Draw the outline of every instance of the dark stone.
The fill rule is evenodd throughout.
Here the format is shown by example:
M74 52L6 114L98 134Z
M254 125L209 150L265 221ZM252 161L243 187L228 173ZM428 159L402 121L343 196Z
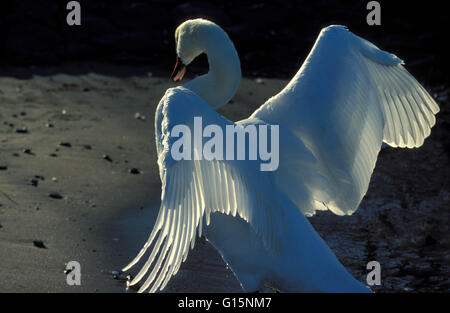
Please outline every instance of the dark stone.
M68 148L72 147L71 143L67 142L60 142L59 145L61 146L68 147Z
M56 192L52 192L54 193L50 193L49 196L50 198L57 199L63 199L63 196L60 194Z
M139 169L135 168L133 168L129 170L129 173L136 175L141 173Z
M20 127L22 128L17 128L15 131L17 132L15 133L26 134L29 132L27 128L25 127Z
M47 248L44 243L43 241L39 240L34 240L33 243L34 246L38 248L44 249L48 249Z
M109 162L112 162L113 161L110 156L109 156L105 154L105 155L102 156L103 159Z

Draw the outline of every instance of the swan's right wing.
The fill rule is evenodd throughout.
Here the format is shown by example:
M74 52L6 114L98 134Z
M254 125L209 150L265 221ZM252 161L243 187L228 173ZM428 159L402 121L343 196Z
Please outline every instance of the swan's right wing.
M135 284L143 278L146 273L151 271L139 291L143 291L150 287L150 292L154 292L165 287L172 276L176 274L182 262L186 259L189 249L193 247L197 232L201 237L203 216L208 226L210 219L210 214L216 212L240 217L249 223L267 247L277 249L279 242L277 233L278 227L273 212L277 208L277 196L269 176L257 170L258 164L246 163L244 168L239 162L212 160L196 160L192 158L188 160L175 160L171 152L173 146L178 140L170 134L176 125L186 125L193 129L192 121L194 116L202 116L204 123L224 126L227 121L189 90L180 88L168 89L157 110L155 122L159 166L162 185L161 205L155 225L146 243L137 256L124 270L128 269L138 262L151 246L150 256L131 283ZM194 155L198 153L193 146Z
M383 141L393 147L406 147L411 148L421 146L435 123L435 115L439 110L438 106L425 89L406 71L401 60L394 55L381 50L369 42L353 34L343 26L331 26L322 30L312 50L299 71L289 84L277 95L267 101L251 117L268 123L280 125L280 136L285 143L280 142L280 166L276 173L278 185L305 214L310 215L319 209L328 209L339 215L352 214L357 208L368 187L380 148ZM298 192L298 185L305 185L309 191L307 195Z

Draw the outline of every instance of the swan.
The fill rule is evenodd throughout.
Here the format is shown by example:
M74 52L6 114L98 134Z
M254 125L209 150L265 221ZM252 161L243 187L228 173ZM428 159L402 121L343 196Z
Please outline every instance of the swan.
M439 107L429 94L403 66L402 60L349 31L346 27L334 25L322 29L310 53L298 72L282 91L268 100L247 119L234 123L215 112L234 96L241 78L240 62L232 41L218 25L205 19L192 19L181 24L175 31L177 62L172 78L175 82L182 79L188 65L200 54L206 53L209 64L209 72L177 87L168 89L158 105L155 118L156 142L162 190L160 210L149 239L133 261L122 270L127 271L143 257L147 250L151 251L145 263L130 284L135 285L150 271L138 292L163 290L194 246L196 237L203 235L214 246L231 269L245 292L257 292L264 284L285 292L372 292L369 288L357 280L346 270L306 218L319 210L329 210L338 215L351 215L358 207L367 190L382 142L392 147L420 148L434 124ZM170 152L175 142L172 131L177 124L193 127L194 117L202 117L204 124L213 124L223 128L230 125L279 125L279 167L272 171L260 171L258 160L181 159L176 161ZM193 153L200 153L194 146Z

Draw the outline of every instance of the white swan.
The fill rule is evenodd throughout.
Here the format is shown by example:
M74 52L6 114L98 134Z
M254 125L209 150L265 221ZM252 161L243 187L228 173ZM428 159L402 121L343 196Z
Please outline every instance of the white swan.
M235 93L241 78L240 62L232 42L219 26L204 19L186 20L175 32L177 54L182 63L187 65L201 53L207 53L210 69L207 74L193 79L182 87L169 88L157 107L155 120L158 161L162 183L162 202L155 226L147 242L138 255L124 270L130 269L152 246L149 258L131 284L138 283L153 265L152 271L139 291L150 288L150 292L162 290L187 256L189 248L194 246L196 232L203 233L230 266L245 291L257 291L264 283L284 291L303 292L371 292L368 288L351 276L312 227L306 217L318 210L329 210L339 215L349 215L355 211L366 192L382 141L393 147L420 147L429 134L439 108L427 91L404 69L402 60L352 33L342 26L331 26L323 29L309 55L297 74L281 92L267 101L247 119L236 123L241 125L256 124L279 124L279 169L272 172L260 172L258 161L238 161L174 160L169 152L173 141L169 135L174 125L183 124L192 127L194 116L202 116L204 124L216 124L222 127L233 124L213 110L227 103ZM175 80L181 79L186 69L182 67L172 75Z

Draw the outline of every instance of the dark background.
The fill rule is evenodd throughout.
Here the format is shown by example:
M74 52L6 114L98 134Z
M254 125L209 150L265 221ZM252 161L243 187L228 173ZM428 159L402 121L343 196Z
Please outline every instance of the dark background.
M367 1L241 1L184 1L81 0L81 26L67 26L66 21L68 0L0 0L0 76L26 78L21 85L15 79L0 88L15 92L1 97L7 101L0 103L2 147L7 147L5 155L15 150L20 157L6 160L19 165L8 173L11 184L4 184L12 194L21 194L34 210L35 202L47 190L44 183L32 194L26 181L46 167L45 173L61 177L55 188L75 199L71 206L64 206L43 200L37 216L22 208L7 222L2 221L3 231L20 224L9 251L17 251L17 238L29 238L28 222L50 237L55 235L53 220L65 233L87 236L80 229L93 221L108 228L111 221L102 215L120 206L134 208L138 206L140 196L155 192L154 198L160 199L157 171L151 174L157 163L146 160L150 154L148 137L157 100L148 90L163 92L163 86L149 85L148 72L152 73L159 81L168 80L175 61L174 32L177 25L188 18L205 17L222 26L234 42L240 57L244 76L290 78L297 72L322 28L331 24L344 24L355 33L405 60L407 69L419 80L438 102L441 110L430 136L421 149L382 149L370 187L361 208L344 222L329 212L320 212L309 220L356 278L365 279L366 269L360 265L375 259L383 263L381 292L449 292L448 248L450 135L450 107L448 81L448 3L443 1L381 1L381 26L367 26ZM41 286L41 275L54 278L55 272L43 271L41 266L25 258L19 259L14 252L7 273L13 280L0 280L6 290L15 290L20 279ZM111 155L115 162L119 154L114 143L123 138L123 132L140 135L123 144L134 166L138 161L148 174L130 178L127 165L106 162L102 155ZM90 143L95 149L82 155L76 148L61 150L59 159L48 161L47 151L53 151L53 144L68 140L67 135L73 142ZM86 81L85 73L107 74L99 81L111 82L111 76L132 77L95 90L92 78ZM71 236L69 241L60 241L61 251L50 241L48 251L59 258L79 244ZM97 248L98 233L92 230L89 246L105 259L113 261L107 247ZM191 75L207 71L207 62L204 56L194 61L187 71ZM189 257L190 262L201 267L205 258L204 251L196 249ZM242 106L238 112L249 114L260 104L246 89L246 99L252 99L253 106ZM120 120L120 128L111 127L106 135L97 130L89 139L78 135L90 130L105 129ZM34 75L52 75L56 73L68 73L54 80L46 79L27 80ZM109 166L117 166L120 180L109 182ZM102 293L112 286L103 274L99 278ZM77 204L87 200L99 203L97 210ZM148 124L132 116L136 112L146 113ZM30 134L18 134L13 129L26 125ZM133 99L119 88L120 84L136 93ZM65 116L58 112L68 104L74 110ZM37 154L22 157L23 148L32 148ZM76 216L79 223L64 224L67 216ZM93 185L84 185L85 181L100 181L98 190ZM71 176L83 179L83 186L78 186ZM215 277L203 267L208 282ZM44 119L56 125L51 129L44 126ZM201 273L193 270L192 274L203 282ZM185 280L180 279L178 284L188 289ZM59 214L67 214L63 219L51 219ZM238 101L227 105L229 109L238 106ZM30 276L24 269L32 268L34 274ZM139 246L127 247L129 252Z
M0 67L9 67L58 65L78 61L91 61L115 64L144 65L160 68L164 73L170 72L175 58L173 32L180 22L193 17L204 17L212 20L224 28L234 42L240 56L244 75L289 78L297 71L313 44L321 28L331 24L342 24L347 26L355 33L370 40L383 49L394 53L406 61L407 67L425 85L448 84L448 1L442 1L381 1L381 26L367 26L366 19L368 1L298 1L293 0L277 1L209 1L147 0L80 0L82 26L67 26L66 21L68 0L1 0L0 5ZM206 62L204 57L191 66L191 71L204 71Z

